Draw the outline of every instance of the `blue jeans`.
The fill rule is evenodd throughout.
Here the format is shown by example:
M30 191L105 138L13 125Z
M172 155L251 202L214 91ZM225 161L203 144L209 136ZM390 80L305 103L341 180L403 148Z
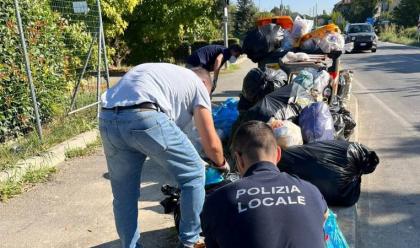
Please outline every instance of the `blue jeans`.
M185 245L193 245L198 239L201 231L199 214L201 213L205 195L204 187L205 179L205 168L197 152L187 137L166 114L154 111L124 110L118 112L106 110L101 112L99 121L100 131L107 162L114 199L113 203L116 228L124 248L136 247L136 243L140 237L137 220L138 216L138 200L140 196L140 184L142 167L146 157L167 168L175 178L181 189L181 196L180 201L181 215L179 239Z

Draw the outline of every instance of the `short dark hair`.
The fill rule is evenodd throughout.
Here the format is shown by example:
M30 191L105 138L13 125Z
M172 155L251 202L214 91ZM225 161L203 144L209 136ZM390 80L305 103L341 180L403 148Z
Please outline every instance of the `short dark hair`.
M240 45L236 44L233 44L229 46L229 50L237 53L242 54L242 49Z
M237 152L242 156L246 156L249 160L258 160L263 152L266 154L275 153L277 148L277 144L272 128L267 124L263 122L259 121L248 121L239 126L239 127L235 132L233 136L231 146L230 148L232 153Z

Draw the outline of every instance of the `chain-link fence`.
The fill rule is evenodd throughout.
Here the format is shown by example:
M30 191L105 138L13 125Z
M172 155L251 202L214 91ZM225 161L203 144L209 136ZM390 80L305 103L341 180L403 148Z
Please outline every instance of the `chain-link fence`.
M0 143L9 139L36 129L41 137L41 125L47 123L56 117L75 113L90 107L99 106L99 95L108 86L109 78L102 25L101 10L99 1L41 0L2 0L0 4Z

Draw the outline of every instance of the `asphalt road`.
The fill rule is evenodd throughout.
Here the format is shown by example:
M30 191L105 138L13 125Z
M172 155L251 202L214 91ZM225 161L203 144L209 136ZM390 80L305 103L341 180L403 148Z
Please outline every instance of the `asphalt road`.
M344 55L342 60L344 67L355 70L355 82L353 90L359 101L359 122L360 142L377 151L381 159L381 163L373 174L364 177L362 195L358 205L357 236L357 247L390 247L394 248L419 247L420 241L420 122L420 49L387 43L381 43L376 54L368 52Z

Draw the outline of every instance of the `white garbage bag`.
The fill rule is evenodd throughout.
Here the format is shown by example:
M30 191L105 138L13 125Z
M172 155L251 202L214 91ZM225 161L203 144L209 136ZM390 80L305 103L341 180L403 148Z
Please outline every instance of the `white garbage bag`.
M319 45L320 49L325 53L330 53L334 51L343 51L345 45L345 41L343 36L341 34L337 33L331 33L329 34L320 40Z

